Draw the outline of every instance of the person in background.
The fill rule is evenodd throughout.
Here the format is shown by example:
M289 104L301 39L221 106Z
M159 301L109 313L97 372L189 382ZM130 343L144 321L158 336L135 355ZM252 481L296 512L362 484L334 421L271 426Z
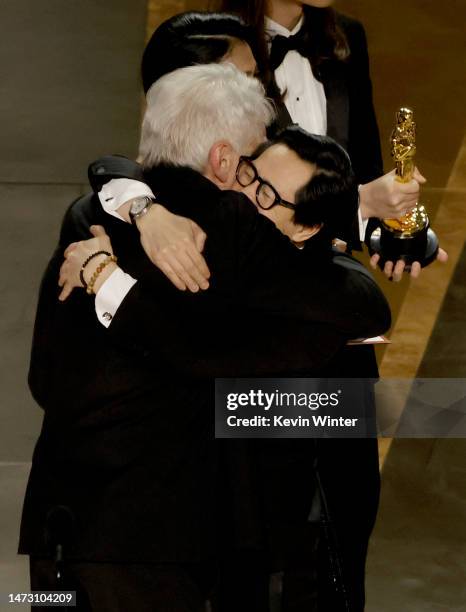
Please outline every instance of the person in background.
M172 17L162 23L153 33L144 51L141 66L142 85L145 94L160 77L181 67L204 64L229 62L250 76L254 76L257 70L255 55L253 32L240 17L226 13L186 12Z
M348 151L359 184L360 204L357 226L348 235L341 237L347 240L351 248L359 248L358 243L369 237L371 230L370 218L397 218L417 204L420 186L426 181L417 169L410 184L402 184L396 181L394 170L384 175L379 133L373 104L366 36L362 23L334 10L332 0L221 0L213 3L217 9L238 14L254 29L254 46L260 75L269 94L276 102L279 109L278 128L295 122L311 133L330 135ZM395 263L386 262L384 273L394 281L401 280L405 265L401 260ZM416 262L411 268L411 276L418 277L421 269ZM439 261L446 261L448 255L441 249L438 257ZM379 257L373 256L371 263L375 268Z

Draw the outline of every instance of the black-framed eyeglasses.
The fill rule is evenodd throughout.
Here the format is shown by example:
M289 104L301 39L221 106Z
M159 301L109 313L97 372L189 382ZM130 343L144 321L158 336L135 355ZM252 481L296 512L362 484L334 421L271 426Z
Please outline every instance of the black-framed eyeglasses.
M256 202L262 209L267 210L277 205L280 205L291 209L295 209L295 204L284 200L273 186L259 175L255 166L251 159L245 156L241 156L236 171L236 178L239 184L243 187L248 187L258 180L258 186L256 192Z

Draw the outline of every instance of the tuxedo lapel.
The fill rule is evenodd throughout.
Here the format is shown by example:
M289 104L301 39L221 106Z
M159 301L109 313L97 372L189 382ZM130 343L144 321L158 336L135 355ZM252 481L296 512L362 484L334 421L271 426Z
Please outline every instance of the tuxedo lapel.
M341 62L325 62L320 69L320 79L324 86L327 105L327 135L333 138L346 149L348 148L349 135L348 131L349 121L349 102L347 82L346 65Z
M283 129L292 125L293 125L293 121L285 104L282 100L280 100L275 102L276 118L272 125L268 126L267 133L268 138L273 138L279 130Z
M327 135L333 138L346 149L348 149L349 133L348 129L349 123L349 101L346 69L346 65L341 62L328 62L320 67L317 77L322 83L324 87L326 99L327 117ZM272 138L278 130L289 126L294 123L284 102L281 100L275 103L276 109L276 119L272 125L268 128L267 133L268 137Z

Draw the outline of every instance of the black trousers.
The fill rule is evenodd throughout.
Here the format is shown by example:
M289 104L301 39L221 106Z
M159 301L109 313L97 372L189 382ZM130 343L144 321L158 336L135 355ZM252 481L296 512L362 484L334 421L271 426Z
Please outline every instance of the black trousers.
M270 572L264 554L257 551L247 550L233 551L219 559L219 568L217 581L211 600L211 606L212 612L269 612L269 588Z
M377 439L328 439L318 441L318 466L320 477L325 494L331 519L333 521L341 559L343 576L347 594L348 608L342 605L340 596L335 599L335 590L329 579L328 554L325 548L325 540L321 542L318 565L319 583L319 612L335 612L348 609L352 612L363 612L365 604L365 568L369 539L376 521L380 492L380 477L378 461L378 446Z
M68 609L81 612L205 612L205 603L214 578L210 569L194 565L89 563L83 562L71 562L63 566L63 582L57 585L56 566L52 560L30 557L31 590L75 590L77 594L77 606ZM33 610L56 610L56 608L32 607Z
M280 605L275 608L281 612L363 612L365 605L365 568L369 539L376 520L380 490L380 478L378 462L378 445L376 439L326 439L317 441L318 473L328 512L328 517L321 516L321 520L330 519L330 525L320 527L317 542L317 552L313 559L310 542L306 546L310 563L287 567L282 573ZM294 488L298 488L298 483L293 483Z
M238 558L239 564L223 566L212 603L212 612L318 612L316 566L290 568L285 571L271 575L269 571L263 565L251 565L252 558L248 557L247 561Z

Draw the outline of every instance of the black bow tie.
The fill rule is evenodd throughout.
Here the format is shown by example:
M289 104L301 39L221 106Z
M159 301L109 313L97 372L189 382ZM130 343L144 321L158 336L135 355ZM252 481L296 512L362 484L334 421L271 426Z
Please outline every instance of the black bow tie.
M270 56L270 60L271 68L273 71L280 66L289 51L294 50L304 57L308 56L308 50L307 37L302 27L299 32L293 36L285 37L277 34L272 40Z

